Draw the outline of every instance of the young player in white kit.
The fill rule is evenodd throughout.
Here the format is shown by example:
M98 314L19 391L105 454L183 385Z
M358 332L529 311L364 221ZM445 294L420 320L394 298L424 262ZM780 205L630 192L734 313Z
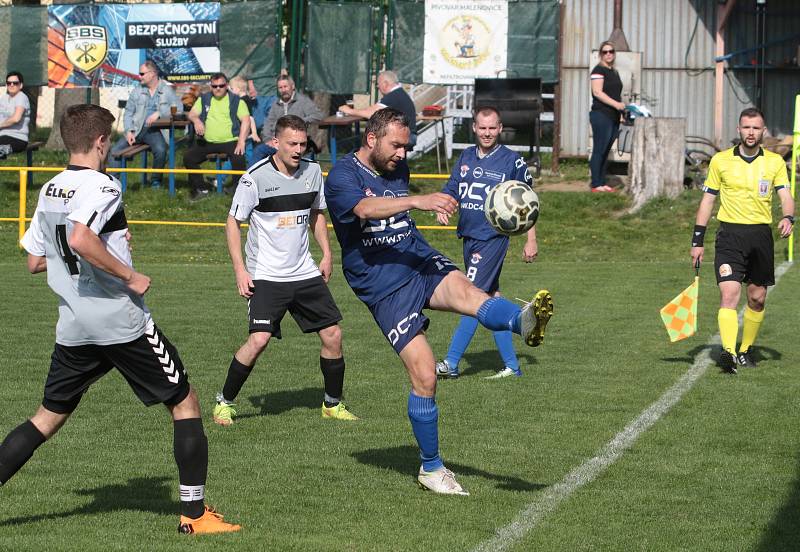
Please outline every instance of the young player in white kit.
M106 108L85 104L68 107L60 122L61 135L70 154L69 167L42 187L31 225L21 241L28 254L28 267L31 273L47 272L48 284L59 298L59 319L56 329L56 342L40 408L33 417L11 431L0 446L0 484L4 484L29 460L37 448L62 427L91 385L114 367L118 370L144 405L164 403L174 422L174 456L179 470L181 513L178 529L183 534L239 531L240 526L224 522L221 516L203 504L208 460L208 444L203 429L198 401L177 351L154 323L142 297L150 287L150 278L134 270L128 243L128 230L119 181L103 172L111 145L110 138L114 117Z

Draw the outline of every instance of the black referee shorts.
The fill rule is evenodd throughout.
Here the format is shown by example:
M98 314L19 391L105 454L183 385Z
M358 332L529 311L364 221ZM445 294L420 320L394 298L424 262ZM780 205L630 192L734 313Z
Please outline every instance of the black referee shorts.
M774 245L772 231L768 224L738 224L721 222L716 236L715 267L717 282L732 281L750 283L760 286L769 286L774 285Z
M249 300L249 333L268 332L277 338L281 338L280 324L287 310L304 333L316 332L336 324L342 320L342 316L324 280L320 276L300 281L280 282L262 280L254 280L253 294Z
M139 338L129 343L109 345L95 345L67 346L56 344L51 359L51 364L45 386L43 406L53 412L65 414L74 410L89 387L114 367L122 374L138 398L147 406L157 404L176 405L185 399L190 389L187 376L177 350L155 325Z

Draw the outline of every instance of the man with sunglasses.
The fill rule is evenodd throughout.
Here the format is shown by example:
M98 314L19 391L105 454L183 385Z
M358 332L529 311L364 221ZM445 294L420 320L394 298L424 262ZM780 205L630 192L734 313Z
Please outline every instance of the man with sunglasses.
M9 153L23 151L27 148L28 141L30 114L30 104L26 94L22 93L23 78L20 72L12 71L6 76L6 94L0 96L0 159Z
M168 147L168 131L150 127L157 119L170 116L170 107L177 107L179 102L172 86L164 80L159 78L158 69L154 61L146 60L139 68L140 85L133 88L126 104L123 118L124 132L111 150L110 166L120 166L120 161L116 156L123 150L135 144L148 144L154 157L152 168L159 169L165 166ZM152 180L153 187L160 185L160 174L154 174Z
M197 137L195 145L187 150L184 156L184 164L187 169L198 169L209 153L224 153L228 155L233 170L245 171L246 167L245 149L250 130L250 113L245 102L237 95L228 91L228 79L224 73L215 73L210 80L211 91L200 96L187 116L194 126ZM208 196L209 192L201 174L190 174L191 200L198 200Z

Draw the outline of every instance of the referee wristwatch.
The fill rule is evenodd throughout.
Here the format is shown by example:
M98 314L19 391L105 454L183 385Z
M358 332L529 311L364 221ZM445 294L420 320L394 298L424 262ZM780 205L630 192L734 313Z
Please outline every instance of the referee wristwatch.
M785 215L781 218L789 220L790 224L794 225L795 223L795 217L792 215Z

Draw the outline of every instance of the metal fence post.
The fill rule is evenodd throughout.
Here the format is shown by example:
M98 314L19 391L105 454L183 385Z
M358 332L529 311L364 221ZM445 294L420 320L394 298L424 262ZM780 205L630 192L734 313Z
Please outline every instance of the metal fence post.
M19 240L21 240L25 233L27 194L27 187L28 169L21 169L19 172L20 192L19 207ZM19 245L20 249L23 246Z

